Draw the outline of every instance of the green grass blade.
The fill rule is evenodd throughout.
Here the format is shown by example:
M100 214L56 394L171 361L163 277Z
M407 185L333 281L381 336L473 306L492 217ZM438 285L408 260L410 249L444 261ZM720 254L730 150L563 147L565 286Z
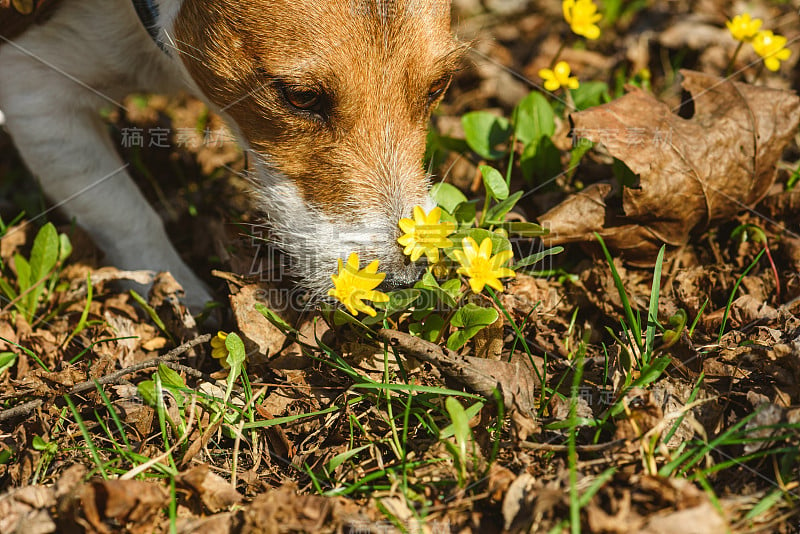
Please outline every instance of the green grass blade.
M613 259L602 237L598 233L594 233L601 246L607 262L610 268L614 282L620 296L628 323L633 331L634 341L639 349L642 350L641 341L641 326L635 316L620 276L614 264Z
M731 308L737 291L743 279L757 264L766 249L762 249L757 255L753 261L737 279L732 290L727 303L720 328L717 342L720 343L725 331L725 329Z
M93 459L103 479L107 480L109 477L105 470L103 463L100 458L97 448L87 427L74 404L69 395L64 395L64 398L78 426Z
M645 340L645 351L643 355L643 363L647 365L653 354L655 336L658 323L658 309L663 261L666 246L662 246L659 251L654 269L651 291Z

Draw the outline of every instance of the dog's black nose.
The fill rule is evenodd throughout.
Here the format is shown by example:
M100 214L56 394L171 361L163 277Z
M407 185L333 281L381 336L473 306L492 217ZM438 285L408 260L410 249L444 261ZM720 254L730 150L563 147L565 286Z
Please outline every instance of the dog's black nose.
M387 272L387 276L378 288L381 291L389 291L403 288L411 286L421 277L425 270L425 261L421 261L414 263L409 263L398 270L394 270Z

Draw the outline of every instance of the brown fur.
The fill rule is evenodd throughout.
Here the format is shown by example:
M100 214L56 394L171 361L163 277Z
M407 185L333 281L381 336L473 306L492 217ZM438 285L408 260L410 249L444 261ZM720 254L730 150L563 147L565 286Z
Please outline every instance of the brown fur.
M434 101L428 100L432 86L450 76L459 59L460 47L449 34L449 0L252 0L247 2L186 0L176 20L174 37L187 69L210 100L234 119L251 148L264 155L279 170L294 181L305 200L329 215L345 215L356 198L362 206L379 208L399 196L423 199L427 192L421 161L424 152L426 127ZM313 89L325 93L323 117L292 108L281 93L281 86Z

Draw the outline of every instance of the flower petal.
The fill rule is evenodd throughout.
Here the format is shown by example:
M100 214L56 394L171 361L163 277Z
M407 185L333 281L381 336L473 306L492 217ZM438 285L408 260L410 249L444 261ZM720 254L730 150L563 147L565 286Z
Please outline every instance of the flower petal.
M482 240L478 254L478 256L487 259L489 259L491 256L493 246L491 238L487 237Z

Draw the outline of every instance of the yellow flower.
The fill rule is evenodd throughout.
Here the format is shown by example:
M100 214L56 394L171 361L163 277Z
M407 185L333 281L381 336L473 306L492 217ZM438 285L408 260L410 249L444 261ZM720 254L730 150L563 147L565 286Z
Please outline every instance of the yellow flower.
M786 37L780 35L776 35L770 30L761 31L753 38L752 43L753 48L757 54L763 58L766 68L772 71L777 71L780 67L780 62L788 59L792 52L784 47L787 41Z
M455 224L451 222L444 222L440 221L442 209L436 206L427 216L421 206L414 206L413 211L413 220L409 218L404 218L399 221L399 227L405 234L398 239L399 244L405 247L404 254L409 255L411 260L416 262L424 252L430 263L434 264L439 262L439 248L452 247L453 243L446 237L455 231Z
M359 269L359 255L351 252L345 265L341 259L338 260L338 275L331 275L334 286L327 294L336 298L343 304L352 315L357 315L359 310L373 317L376 316L376 310L362 302L362 300L370 300L374 302L389 302L389 296L379 291L373 290L385 279L386 273L377 273L379 263L378 260L373 261L362 270Z
M541 69L538 74L544 81L544 87L549 91L553 92L557 90L561 87L567 87L570 89L576 89L580 86L577 77L570 77L571 69L568 63L564 61L559 61L553 69Z
M491 255L493 246L490 237L485 237L479 247L474 239L466 236L462 241L463 250L453 251L461 266L456 272L469 277L469 283L473 292L477 294L487 285L499 291L504 290L499 278L510 277L515 277L515 272L509 268L501 267L514 255L511 250L502 251L494 256Z
M735 16L732 20L727 21L726 25L734 39L743 42L751 42L758 32L762 24L762 20L757 18L756 19L752 19L750 14L744 13L744 14Z
M210 343L212 347L211 355L215 359L219 360L221 366L226 369L230 368L227 359L229 352L225 344L226 339L228 334L222 331L218 331L217 335L213 338L212 338Z
M574 33L585 37L591 40L599 38L600 34L600 29L596 24L603 16L597 12L597 7L592 0L563 0L562 6L564 17Z

